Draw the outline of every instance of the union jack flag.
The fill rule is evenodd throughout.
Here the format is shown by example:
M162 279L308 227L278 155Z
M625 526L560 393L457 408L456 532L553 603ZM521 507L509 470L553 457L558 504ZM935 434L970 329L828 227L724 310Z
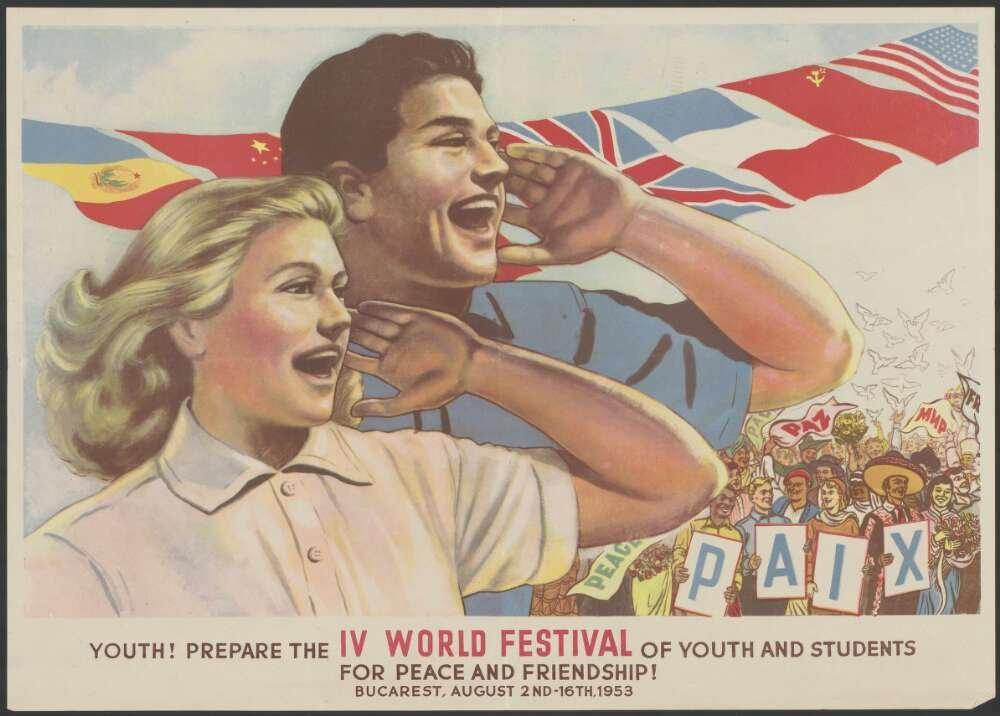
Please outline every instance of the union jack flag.
M978 145L978 100L977 37L947 25L819 65L808 65L779 73L645 101L536 120L502 123L502 143L531 142L567 147L596 156L623 172L652 194L689 204L729 220L760 210L785 209L818 196L849 192L864 186L903 161L924 160L940 163Z

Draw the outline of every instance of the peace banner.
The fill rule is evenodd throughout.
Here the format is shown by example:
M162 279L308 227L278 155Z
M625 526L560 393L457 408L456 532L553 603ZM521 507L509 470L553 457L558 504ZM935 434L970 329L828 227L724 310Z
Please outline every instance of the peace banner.
M943 398L930 403L922 403L918 409L901 429L903 433L913 431L919 428L923 428L933 437L942 436L956 429L951 406L947 400Z
M595 558L589 570L586 578L575 585L566 593L570 595L580 594L601 600L608 600L617 592L629 567L646 548L660 540L659 536L610 545Z
M775 440L777 444L783 447L792 447L808 434L823 437L831 436L835 418L842 412L855 409L857 405L839 403L834 396L824 403L817 403L810 406L802 418L774 421L769 430L769 436Z

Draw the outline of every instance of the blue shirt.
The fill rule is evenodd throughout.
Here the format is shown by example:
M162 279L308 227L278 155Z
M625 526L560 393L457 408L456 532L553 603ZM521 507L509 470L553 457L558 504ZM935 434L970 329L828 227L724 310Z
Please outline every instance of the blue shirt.
M732 444L739 436L749 400L751 377L750 358L689 301L672 304L647 304L614 291L585 291L570 283L527 281L489 284L474 290L468 312L460 318L484 337L532 350L628 384L666 405L701 433L716 450ZM474 396L463 395L440 409L421 411L392 418L366 418L362 430L436 430L481 442L513 447L554 447L554 443L539 430L493 404ZM528 586L504 592L475 594L464 600L468 615L528 615L532 588ZM365 375L365 398L389 397L397 391L374 376Z
M747 517L737 523L736 527L744 538L744 555L741 563L743 574L748 575L752 573L749 563L751 557L756 554L755 541L755 525L778 525L789 524L789 520L784 516L772 513L764 514L754 508Z
M819 507L811 503L807 502L798 520L798 524L806 524L810 520L821 512ZM772 506L772 512L776 514L782 514L789 505L789 498L782 496L775 500Z

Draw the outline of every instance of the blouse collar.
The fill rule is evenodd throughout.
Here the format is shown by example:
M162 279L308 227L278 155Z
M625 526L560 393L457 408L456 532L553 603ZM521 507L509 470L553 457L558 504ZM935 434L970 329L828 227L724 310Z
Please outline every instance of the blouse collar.
M333 478L350 485L369 485L374 483L373 477L353 455L338 432L339 426L328 424L312 428L302 449L280 470L240 452L212 436L198 424L187 401L181 408L167 441L156 460L159 475L179 498L207 513L213 512L242 493L250 484L282 472L306 472Z

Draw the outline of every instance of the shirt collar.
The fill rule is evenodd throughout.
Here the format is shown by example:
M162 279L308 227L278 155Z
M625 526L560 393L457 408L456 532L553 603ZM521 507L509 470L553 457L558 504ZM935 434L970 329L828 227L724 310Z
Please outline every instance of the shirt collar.
M212 436L198 424L187 402L182 406L165 445L156 459L159 474L176 496L207 513L211 513L240 494L250 483L283 472L306 472L335 478L349 485L370 485L375 481L331 424L312 428L302 449L279 471L261 461L240 452Z

